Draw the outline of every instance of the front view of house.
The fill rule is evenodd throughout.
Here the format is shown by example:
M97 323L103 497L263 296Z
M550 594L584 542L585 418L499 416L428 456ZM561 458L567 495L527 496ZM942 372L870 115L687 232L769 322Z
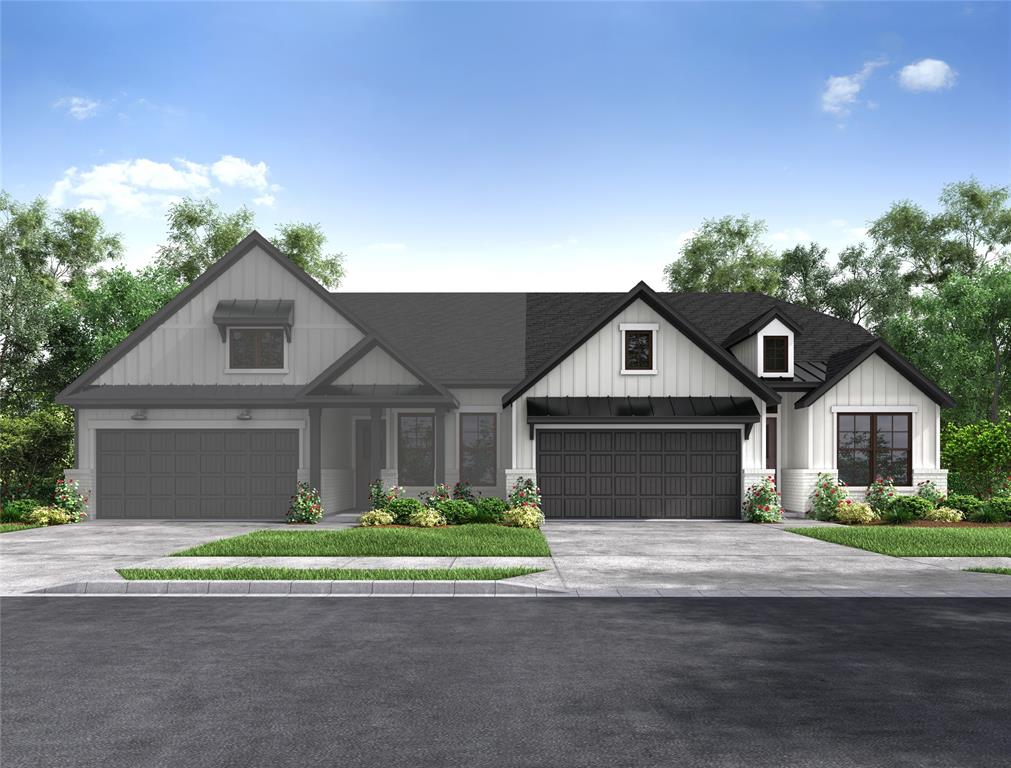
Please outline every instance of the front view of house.
M657 294L642 282L627 293L329 293L255 231L59 395L59 401L73 407L77 416L76 466L65 473L90 493L93 517L150 519L281 519L298 479L318 487L328 512L367 509L369 483L377 477L414 495L440 482L466 481L485 495L503 495L519 476L537 478L548 518L739 518L743 490L763 476L776 475L787 511L803 512L819 472L830 472L858 489L877 475L890 475L904 491L927 479L946 487L939 461L940 408L953 405L950 397L883 342L854 324L758 294Z

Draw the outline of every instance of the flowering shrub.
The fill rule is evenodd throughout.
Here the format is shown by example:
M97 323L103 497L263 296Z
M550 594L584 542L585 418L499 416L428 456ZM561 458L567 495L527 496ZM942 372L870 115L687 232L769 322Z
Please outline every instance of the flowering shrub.
M883 478L878 475L868 487L866 493L865 500L878 514L883 516L884 512L890 507L898 495L891 477Z
M544 518L543 514L538 507L531 505L521 505L510 508L504 513L503 520L503 524L507 526L526 528L540 528L544 522Z
M390 501L402 497L404 492L404 488L400 486L393 486L386 490L381 479L376 479L369 487L369 499L373 510L382 510L386 508Z
M396 498L389 501L386 507L385 511L392 515L396 524L405 525L409 524L409 519L412 514L424 508L419 500L408 498Z
M67 514L64 510L54 506L39 506L25 517L24 522L35 525L48 526L66 524L72 522L71 516Z
M359 521L359 525L363 527L385 526L394 524L394 517L386 511L380 510L372 510L360 516Z
M478 523L488 523L495 524L502 523L508 507L506 503L503 499L496 497L487 497L479 499L475 506L475 516L473 522Z
M517 480L509 494L507 503L509 508L515 508L525 506L532 506L538 509L541 507L541 499L540 490L533 480L528 478L518 477Z
M834 519L837 507L844 501L848 499L848 491L844 482L837 480L831 473L820 473L816 480L815 488L811 496L812 505L810 516L817 520L826 521Z
M779 522L782 518L782 510L778 492L773 477L769 476L749 487L746 493L743 505L746 519L752 522Z
M846 499L839 504L835 514L835 519L840 523L850 525L871 523L878 519L878 516L868 504L854 501L850 499Z
M87 517L87 508L88 496L80 493L78 482L74 480L66 480L61 478L56 481L54 495L54 506L64 511L72 523L80 522Z
M291 499L286 519L288 524L315 524L324 517L324 511L319 492L304 482L299 482L297 492Z
M949 507L941 506L925 512L923 519L931 521L950 522L958 522L963 520L963 512Z
M469 482L461 480L454 485L452 492L452 499L475 503L478 497L474 492Z
M936 507L945 502L945 495L940 491L932 480L926 480L917 484L917 488L916 495L927 500Z
M408 524L415 527L429 527L427 528L442 526L446 524L445 518L436 509L430 508L421 508L409 515Z
M439 483L432 491L426 492L422 492L419 496L425 506L429 508L435 508L441 502L446 501L451 499L451 494L450 489L443 483Z
M474 522L474 518L476 514L475 506L471 503L460 499L452 499L440 502L433 508L437 511L445 518L447 524L452 525L460 525Z

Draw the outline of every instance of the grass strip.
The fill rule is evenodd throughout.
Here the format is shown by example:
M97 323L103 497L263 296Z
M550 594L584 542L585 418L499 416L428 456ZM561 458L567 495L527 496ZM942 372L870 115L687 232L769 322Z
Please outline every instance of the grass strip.
M970 572L987 573L1011 576L1011 568L994 567L990 568L986 567L972 567L972 568L963 569Z
M474 524L432 529L410 528L359 528L312 530L264 530L209 542L174 554L178 556L465 556L549 557L550 550L542 533L536 529L511 528L495 525Z
M440 580L497 580L541 572L546 569L531 567L482 567L393 569L315 568L308 569L275 567L238 567L220 568L125 568L116 570L126 580L232 580L251 581L274 580L290 581L299 580L388 580L405 581Z
M830 527L786 528L788 532L833 543L898 557L982 557L1011 556L1011 528L1004 527L984 528L934 528L891 526L854 527Z
M0 533L9 533L24 530L42 527L42 525L14 523L4 523L0 525Z

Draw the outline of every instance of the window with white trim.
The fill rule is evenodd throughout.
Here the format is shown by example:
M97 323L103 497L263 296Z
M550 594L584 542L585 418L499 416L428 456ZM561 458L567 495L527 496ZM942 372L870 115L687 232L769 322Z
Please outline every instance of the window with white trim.
M286 342L284 329L279 327L247 328L228 328L228 370L237 371L264 371L283 372L286 368Z
M657 374L657 347L658 325L646 323L624 323L620 325L622 374Z

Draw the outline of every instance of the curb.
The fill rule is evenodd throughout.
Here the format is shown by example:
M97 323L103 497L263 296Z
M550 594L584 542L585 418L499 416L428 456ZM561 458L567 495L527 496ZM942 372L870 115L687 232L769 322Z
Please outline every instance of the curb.
M325 596L468 597L513 596L518 597L555 596L574 596L574 594L540 587L492 581L443 581L425 580L421 581L363 580L331 581L305 580L283 581L249 581L229 580L209 581L187 580L173 581L135 580L107 581L76 582L46 588L29 593L34 595L83 596L294 596L318 597Z

